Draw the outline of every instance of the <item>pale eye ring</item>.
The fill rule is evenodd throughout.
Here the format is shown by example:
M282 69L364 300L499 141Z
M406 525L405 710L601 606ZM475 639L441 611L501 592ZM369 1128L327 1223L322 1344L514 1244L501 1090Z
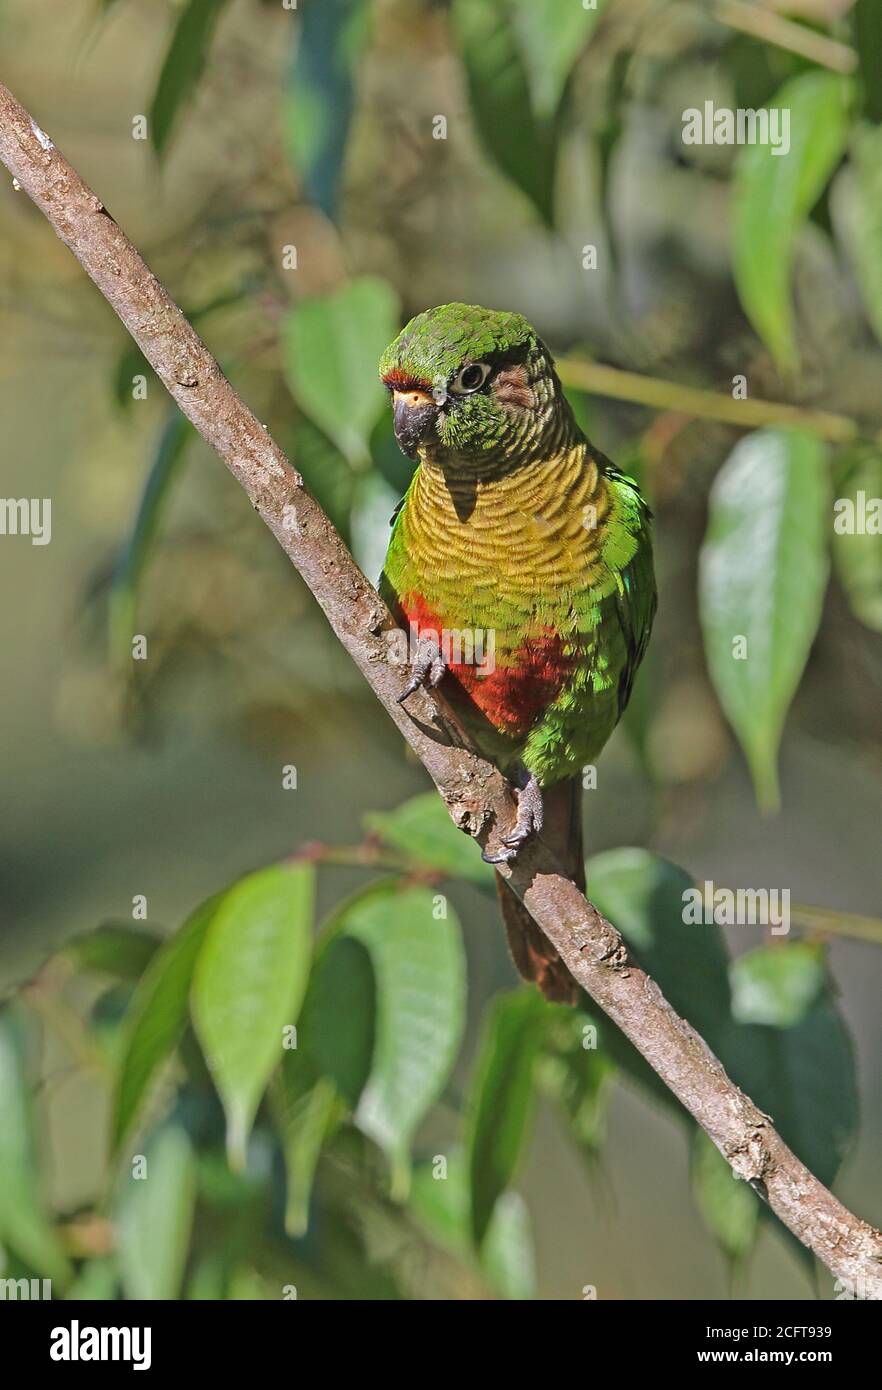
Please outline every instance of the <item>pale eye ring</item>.
M491 368L487 363L469 363L461 368L453 380L450 388L453 393L460 395L471 394L479 390L485 383L490 374Z

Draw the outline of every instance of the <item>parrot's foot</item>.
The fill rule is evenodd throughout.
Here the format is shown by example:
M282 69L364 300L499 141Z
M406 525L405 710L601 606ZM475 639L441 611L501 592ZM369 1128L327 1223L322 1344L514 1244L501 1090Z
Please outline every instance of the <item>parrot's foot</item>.
M543 825L543 801L541 789L534 774L529 774L523 787L516 789L517 807L516 825L511 833L502 840L501 847L493 854L482 851L482 858L488 863L509 863L514 860L522 847L532 836L541 832Z
M447 668L443 657L440 652L436 643L421 640L417 650L417 657L413 665L409 682L397 701L400 705L422 686L437 687L444 675Z

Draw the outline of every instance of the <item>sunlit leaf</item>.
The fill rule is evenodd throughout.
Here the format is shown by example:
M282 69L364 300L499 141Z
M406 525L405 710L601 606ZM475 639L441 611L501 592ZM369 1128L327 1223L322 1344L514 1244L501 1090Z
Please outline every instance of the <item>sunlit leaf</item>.
M468 1107L467 1134L470 1192L470 1227L475 1246L480 1247L486 1235L498 1198L510 1185L527 1140L534 1099L534 1068L548 1022L547 1004L535 989L525 988L498 998L491 1007L475 1069Z
M111 1132L113 1149L118 1149L136 1126L159 1074L176 1049L187 1025L189 991L197 956L219 899L213 898L197 908L180 930L167 940L155 955L136 989L130 1006L127 1038L113 1096Z
M759 947L740 956L732 963L730 970L733 994L732 1005L733 1016L740 1022L763 1024L781 1028L788 1028L801 1021L819 998L825 983L825 955L823 947L809 942L799 942L791 944Z
M369 34L369 9L364 0L325 0L304 5L291 65L284 106L284 128L288 150L308 194L331 219L337 216L341 180L355 99L355 67Z
M364 817L367 830L379 835L384 842L421 863L453 878L462 878L493 891L494 870L482 861L475 844L455 826L437 793L433 791L409 799L390 813L369 813Z
M794 335L790 296L791 271L796 235L844 151L847 136L846 105L847 83L836 75L814 70L791 79L775 94L768 107L789 114L789 148L786 153L775 153L772 144L744 144L737 156L733 197L733 267L736 286L746 314L782 369L794 371L799 361Z
M299 406L331 439L353 466L365 466L369 461L369 439L381 411L389 405L378 377L379 358L398 330L398 299L386 280L362 276L328 295L304 300L290 308L284 327L284 367L288 384Z
M173 1300L179 1297L183 1272L188 1250L196 1197L196 1160L189 1138L182 1128L169 1127L157 1133L143 1156L144 1176L126 1176L118 1198L116 1222L120 1271L126 1298L138 1300Z
M382 1148L392 1163L395 1188L399 1195L406 1188L409 1170L409 1147L419 1124L443 1088L459 1046L464 1022L465 984L464 958L458 922L449 903L439 902L424 888L399 889L390 883L388 891L369 891L349 904L340 918L340 932L362 942L370 956L376 982L377 1000L376 1035L370 1075L361 1094L355 1117L360 1128Z
M26 1073L24 1026L9 1006L0 1010L0 1242L40 1276L54 1281L60 1289L70 1278L71 1270L55 1230L40 1188L30 1088Z
M244 1168L247 1140L256 1109L274 1067L281 1061L285 1026L294 1026L306 988L310 964L314 869L303 863L290 866L273 866L242 879L219 897L200 949L193 977L190 1003L196 1032L226 1113L228 1154L233 1167Z
M165 151L174 126L183 107L192 97L206 67L209 49L218 20L228 0L186 0L181 10L163 63L150 109L148 126L152 142L158 155Z
M777 753L787 711L797 688L819 623L828 573L828 551L831 528L829 489L823 445L813 436L795 431L767 430L748 436L737 445L715 480L710 499L708 527L699 561L699 604L708 668L721 704L746 753L760 805L769 809L778 805Z

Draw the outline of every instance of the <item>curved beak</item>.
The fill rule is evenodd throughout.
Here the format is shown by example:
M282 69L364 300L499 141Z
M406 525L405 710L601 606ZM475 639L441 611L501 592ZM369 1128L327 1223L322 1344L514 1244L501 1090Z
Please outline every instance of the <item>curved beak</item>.
M401 450L408 457L414 460L417 456L418 448L427 431L437 415L440 408L432 395L420 389L393 390L392 402L393 406L393 424L395 436Z

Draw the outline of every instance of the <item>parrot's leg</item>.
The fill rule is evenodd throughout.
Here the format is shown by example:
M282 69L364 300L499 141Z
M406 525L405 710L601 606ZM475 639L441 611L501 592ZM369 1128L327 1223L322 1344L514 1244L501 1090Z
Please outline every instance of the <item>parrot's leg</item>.
M421 637L417 647L417 656L412 668L410 680L402 693L398 698L398 704L402 703L422 686L434 688L441 682L447 667L436 642Z
M536 775L522 770L523 785L515 790L517 802L517 813L516 824L513 830L502 842L502 847L493 856L482 851L482 858L489 863L511 862L529 838L543 829L543 803L542 792Z

